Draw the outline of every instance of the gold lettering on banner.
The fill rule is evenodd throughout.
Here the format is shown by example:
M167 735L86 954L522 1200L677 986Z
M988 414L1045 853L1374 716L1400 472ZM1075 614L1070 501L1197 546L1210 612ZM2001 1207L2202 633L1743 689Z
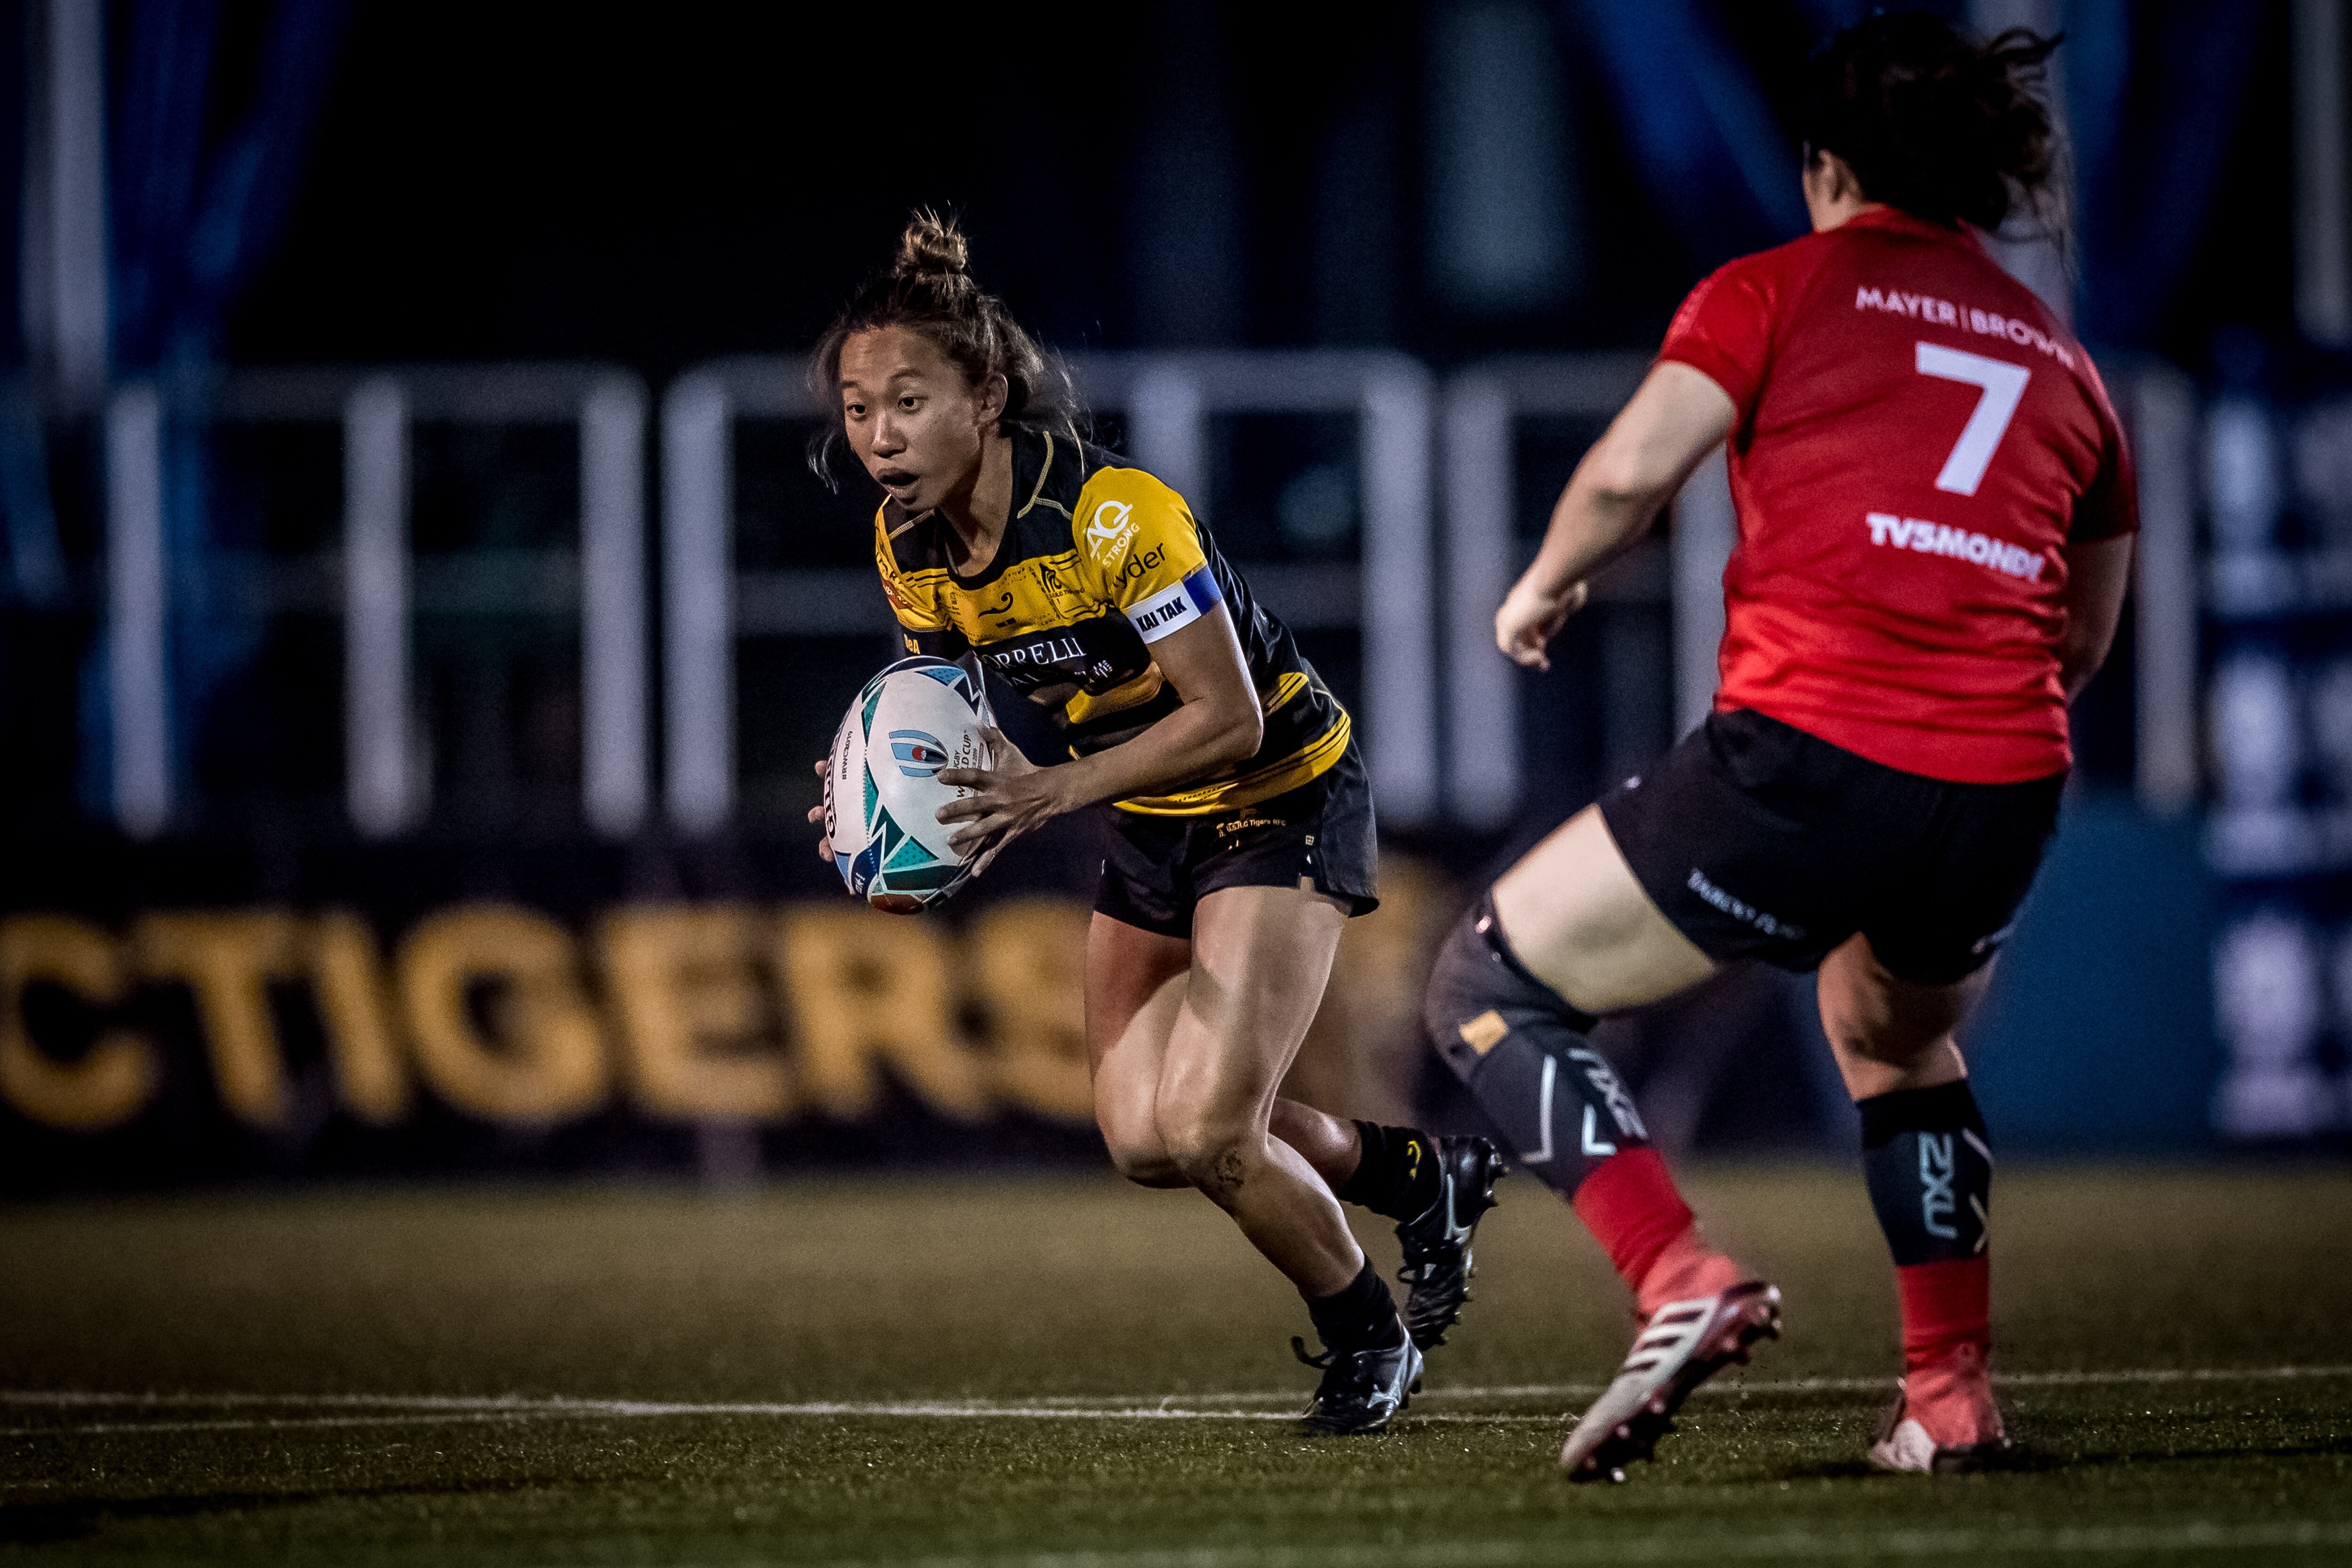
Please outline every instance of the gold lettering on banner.
M104 1031L80 1057L67 1061L48 1055L34 1039L26 1006L27 991L37 984L56 984L95 1009L110 1008L121 1002L125 983L118 946L109 933L88 922L63 915L23 914L0 921L0 1097L29 1121L60 1130L94 1132L136 1117L151 1100L158 1080L154 1052L149 1041L122 1030Z
M1079 1122L1093 1121L1093 1100L1084 1028L1084 960L1090 916L1086 905L1069 898L1023 898L994 905L978 916L969 928L970 970L988 1013L992 1080L1002 1099L1041 1115Z
M396 967L402 1010L420 1076L452 1108L485 1119L545 1123L577 1116L601 1105L608 1092L607 1070L598 1019L583 992L576 945L568 931L547 917L509 904L472 904L437 910L420 922L401 944Z
M880 1099L882 1067L939 1112L961 1119L983 1118L991 1105L981 1061L958 1040L945 943L935 926L858 908L809 906L785 909L775 922L778 972L793 1016L801 1082L808 1100L833 1118L853 1121L873 1110Z
M373 1125L390 1126L404 1121L411 1106L411 1079L398 1041L393 1006L375 938L366 920L353 910L331 910L311 922L307 957L341 1102L353 1115Z
M602 961L618 1024L630 1087L639 1108L656 1116L690 1121L780 1121L793 1109L789 1066L772 1042L762 1039L768 1012L753 965L757 922L751 910L732 905L624 907L606 915L601 929Z
M185 983L192 991L217 1092L224 1108L238 1120L259 1128L278 1127L287 1116L288 1100L283 1061L268 994L269 982L296 973L297 924L289 914L268 910L153 913L140 919L132 940L143 971L154 978Z

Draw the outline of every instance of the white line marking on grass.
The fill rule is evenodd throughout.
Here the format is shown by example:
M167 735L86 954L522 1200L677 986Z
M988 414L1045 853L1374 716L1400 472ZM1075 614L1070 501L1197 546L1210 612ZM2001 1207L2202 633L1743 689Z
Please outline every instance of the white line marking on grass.
M1368 1542L1316 1548L1236 1547L943 1557L835 1563L831 1568L1508 1568L1520 1563L1592 1563L1966 1557L2000 1559L2021 1555L2104 1555L2352 1546L2352 1525L2337 1521L2265 1521L2258 1523L2186 1522L2173 1525L1983 1531L1893 1530L1844 1534L1790 1531L1746 1537L1659 1538L1655 1536L1433 1542L1410 1545Z
M2352 1377L2352 1365L2288 1366L2062 1371L1993 1374L1996 1384L2019 1388L2282 1381ZM1697 1392L1786 1394L1892 1391L1893 1377L1818 1377L1742 1380L1735 1373L1703 1385ZM1422 1397L1523 1398L1597 1394L1605 1384L1573 1383L1428 1390Z
M0 1428L0 1439L251 1430L274 1432L436 1424L518 1423L581 1418L642 1418L654 1415L714 1414L702 1408L611 1410L600 1406L484 1413L446 1411L341 1416L244 1417L212 1420L65 1424ZM853 1416L918 1415L997 1419L1124 1420L1208 1420L1289 1423L1298 1419L1297 1412L1140 1408L896 1407L849 1405L836 1408L793 1406L761 1411L729 1409L716 1414L804 1415L831 1414ZM1554 1414L1412 1413L1396 1418L1405 1427L1427 1425L1502 1426L1523 1425L1559 1426L1565 1418Z
M349 1415L294 1415L149 1422L66 1423L0 1428L0 1437L250 1429L273 1430L446 1422L729 1416L1054 1420L1292 1420L1304 1391L1273 1391L1148 1397L1045 1396L1015 1401L964 1400L750 1402L686 1402L509 1395L478 1397L446 1395L0 1390L0 1405L26 1409L341 1411ZM1995 1381L2015 1388L2276 1382L2352 1377L2352 1365L2050 1372L2005 1374ZM1885 1391L1892 1383L1884 1378L1816 1377L1779 1380L1721 1380L1698 1391L1759 1394ZM1601 1390L1598 1383L1431 1388L1421 1399L1475 1400L1586 1397ZM1558 1415L1418 1410L1402 1418L1409 1424L1514 1424L1555 1422ZM1278 1405L1278 1409L1220 1408L1245 1405Z
M190 1432L362 1427L425 1424L519 1423L545 1418L553 1412L520 1411L501 1413L436 1411L365 1415L274 1418L233 1418L189 1421L125 1422L0 1428L0 1438Z

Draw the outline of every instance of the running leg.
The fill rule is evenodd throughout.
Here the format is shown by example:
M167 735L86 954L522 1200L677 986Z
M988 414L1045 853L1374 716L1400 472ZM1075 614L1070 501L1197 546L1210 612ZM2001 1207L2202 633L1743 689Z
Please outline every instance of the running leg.
M1146 1186L1178 1187L1191 1184L1162 1145L1154 1106L1168 1040L1176 1022L1192 958L1191 940L1147 931L1097 912L1089 931L1086 987L1087 1037L1097 1120L1115 1167L1129 1179ZM1276 1098L1269 1118L1269 1131L1298 1152L1339 1198L1402 1223L1429 1214L1447 1185L1440 1142L1417 1130L1342 1120L1293 1100Z
M1434 1041L1525 1167L1562 1194L1601 1241L1638 1301L1643 1327L1618 1375L1572 1430L1560 1460L1574 1480L1622 1479L1626 1464L1650 1456L1687 1394L1725 1364L1746 1360L1752 1342L1779 1333L1779 1292L1706 1245L1624 1087L1591 1041L1594 1009L1640 1006L1705 979L1713 964L1650 904L1595 810L1587 810L1539 845L1465 916L1440 953L1430 983L1425 1020Z
M1885 1468L1947 1471L1973 1468L1996 1461L2008 1444L1990 1383L1990 1205L1992 1160L1985 1128L1952 1034L1982 982L1935 986L1906 983L1887 971L1864 936L1855 935L1821 966L1819 994L1824 1027L1861 1116L1864 1170L1871 1198L1895 1262L1903 1321L1906 1369L1902 1397L1883 1423L1872 1460Z

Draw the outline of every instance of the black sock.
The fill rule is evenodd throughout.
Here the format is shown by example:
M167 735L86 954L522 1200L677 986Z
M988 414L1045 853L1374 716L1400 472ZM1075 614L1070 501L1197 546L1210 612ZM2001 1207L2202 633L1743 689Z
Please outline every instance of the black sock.
M1435 1141L1416 1129L1388 1127L1367 1121L1356 1121L1363 1149L1358 1167L1335 1194L1345 1202L1363 1206L1388 1218L1402 1221L1416 1218L1427 1212L1439 1196L1442 1182Z
M1597 1022L1530 973L1506 941L1488 896L1467 911L1439 952L1425 992L1424 1023L1443 1059L1469 1089L1508 1154L1532 1174L1571 1201L1585 1176L1622 1150L1647 1144L1646 1131L1630 1094L1588 1037Z
M1948 1084L1871 1097L1855 1102L1862 1118L1864 1175L1873 1205L1897 1266L1951 1261L1974 1257L1987 1247L1991 1162L1982 1118L1966 1079Z
M1389 1288L1369 1259L1352 1282L1331 1296L1307 1299L1307 1305L1318 1334L1328 1350L1343 1352L1393 1346L1404 1331Z

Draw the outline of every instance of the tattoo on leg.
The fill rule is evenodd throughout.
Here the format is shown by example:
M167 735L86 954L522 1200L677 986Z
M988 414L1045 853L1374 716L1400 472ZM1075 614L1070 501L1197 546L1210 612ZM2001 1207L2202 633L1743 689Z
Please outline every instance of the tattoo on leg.
M1220 1190L1229 1194L1236 1190L1244 1184L1245 1167L1239 1150L1228 1149L1219 1154L1213 1163L1213 1179Z

